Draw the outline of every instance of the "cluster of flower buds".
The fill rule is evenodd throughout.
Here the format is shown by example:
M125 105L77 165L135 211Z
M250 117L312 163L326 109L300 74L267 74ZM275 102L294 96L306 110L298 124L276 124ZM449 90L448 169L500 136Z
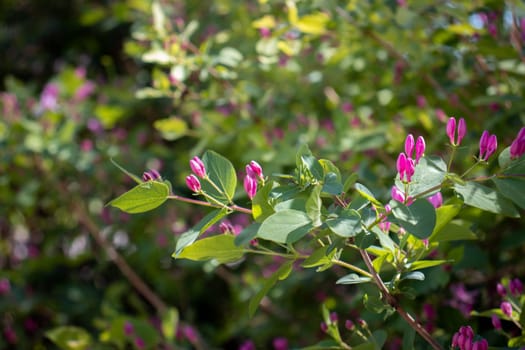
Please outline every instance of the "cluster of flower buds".
M144 172L142 176L142 180L145 182L150 181L154 181L162 178L161 177L160 173L157 170L153 169L150 170L145 172Z
M190 161L190 167L194 173L186 177L186 184L190 190L196 193L201 192L201 186L200 182L198 178L206 178L207 175L205 165L199 157L195 156Z
M508 290L502 282L497 284L496 289L498 295L505 299L501 302L500 307L501 312L507 317L512 320L514 315L513 314L513 304L516 300L513 298L519 298L522 294L524 290L522 282L518 278L514 278L508 282ZM492 320L492 324L497 331L502 329L501 321L497 315L492 315L491 322Z
M466 124L464 118L460 119L457 125L457 138L455 137L456 135L456 120L454 117L450 117L448 121L446 127L446 132L449 138L450 142L453 146L459 146L462 140L466 134Z
M415 167L419 162L425 151L426 145L423 137L419 136L415 142L412 134L409 134L405 141L405 152L399 154L396 164L400 180L403 181L410 182L415 171ZM415 150L415 158L413 158L414 152Z
M455 333L453 337L451 346L453 349L466 350L488 350L488 342L484 339L474 341L474 332L470 326L461 326L459 331Z
M252 160L246 167L246 175L244 179L244 188L250 199L253 199L257 191L258 181L264 182L264 177L262 168L256 161Z
M492 134L490 134L486 129L482 134L479 144L480 151L479 155L479 159L482 160L487 161L490 156L496 151L497 147L497 139L496 135Z
M517 136L513 141L511 144L510 149L510 155L512 159L515 159L521 157L524 153L525 155L525 127L522 127Z

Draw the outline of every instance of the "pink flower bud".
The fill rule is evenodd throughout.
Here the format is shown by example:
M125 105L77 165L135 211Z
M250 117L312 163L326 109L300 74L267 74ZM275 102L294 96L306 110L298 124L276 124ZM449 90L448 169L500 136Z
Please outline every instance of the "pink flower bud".
M425 151L426 145L423 137L421 136L420 135L417 139L415 146L416 154L416 160L415 158L416 164L417 164L424 153Z
M131 322L127 321L124 324L124 334L127 336L129 336L134 333L134 327Z
M336 312L331 312L333 313L330 313L329 317L331 322L333 323L337 323L338 321L338 316Z
M465 335L467 338L471 340L474 336L474 333L471 327L469 326L462 326L459 331L461 335L462 334Z
M442 206L443 200L441 192L437 192L437 193L429 197L427 197L427 199L434 207L435 208L440 208L438 207Z
M507 293L506 288L502 285L504 284L498 283L496 287L496 290L499 296L504 297Z
M488 343L486 339L482 339L473 344L472 350L488 350Z
M201 190L201 186L200 182L196 176L192 174L186 177L186 183L189 189L196 193L200 192Z
M459 346L459 342L458 339L460 335L460 334L456 332L453 336L451 344L451 347L454 348Z
M410 134L406 137L405 144L405 153L407 157L412 157L413 150L415 145L414 138L412 134Z
M391 226L391 222L387 221L383 221L383 222L378 223L378 227L384 232L389 232Z
M494 134L489 137L487 145L487 149L484 158L486 160L496 151L497 147L497 138Z
M518 296L522 294L523 290L523 285L521 281L519 279L515 278L516 279L511 280L509 284L509 288L511 293L515 296Z
M200 158L196 156L190 160L190 167L195 175L196 175L201 178L207 177L206 176L206 169L204 164Z
M253 199L257 191L257 180L252 177L248 175L244 177L244 188L250 199L251 200Z
M404 153L400 153L397 159L396 165L400 180L404 180L403 179L405 176L406 171L406 167L407 159L405 154Z
M496 315L492 315L491 319L493 327L497 330L501 330L502 329L501 320Z
M413 159L407 157L405 165L406 166L405 171L406 181L410 182L415 172L415 163Z
M405 197L404 193L399 190L396 186L393 186L391 190L391 194L392 198L393 199L399 202L404 203L405 199Z
M140 349L144 349L146 345L143 339L139 337L136 337L135 340L135 344L136 348Z
M457 145L459 145L466 134L466 123L463 117L459 121L457 131Z
M480 151L479 156L480 159L485 159L484 156L486 154L488 147L488 142L490 135L488 131L486 130L484 130L480 139L479 144Z
M246 164L246 169L247 175L254 178L255 179L263 179L263 172L262 168L257 162L252 160L247 166Z
M328 327L325 322L321 322L320 327L321 331L325 333L328 331Z
M521 157L524 153L525 155L525 127L522 127L516 138L515 138L511 144L510 151L510 155L512 159L515 159Z
M278 338L274 338L272 343L273 345L274 350L288 350L288 341L286 338L282 337L276 337Z
M11 290L11 286L10 282L7 278L3 278L1 279L0 280L0 295L4 295L9 294Z
M501 310L506 316L511 317L512 317L512 306L509 302L503 301L500 306Z
M351 330L355 327L354 323L350 320L346 320L345 323L345 328L349 330Z
M456 121L454 117L450 117L448 121L446 127L446 132L452 145L456 145L455 142L455 135L456 125Z

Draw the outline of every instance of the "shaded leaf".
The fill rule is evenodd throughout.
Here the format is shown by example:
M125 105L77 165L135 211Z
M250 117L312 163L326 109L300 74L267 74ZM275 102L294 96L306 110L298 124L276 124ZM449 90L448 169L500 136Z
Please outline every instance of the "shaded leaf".
M175 252L175 257L186 247L192 244L198 237L210 227L226 215L228 214L228 210L225 208L217 209L209 213L202 219L192 228L181 235L177 242Z
M501 195L496 191L490 188L475 182L469 182L464 185L456 184L454 186L455 191L462 196L465 203L471 206L494 213L512 217L519 217L519 214L512 202Z
M395 218L394 220L391 220L415 236L421 239L429 238L435 226L436 220L436 212L434 207L425 199L418 199L409 206L403 204L396 201L392 201L392 212Z
M262 299L277 282L277 281L286 279L292 270L294 260L291 260L286 262L282 265L280 267L271 277L267 279L262 289L253 297L251 299L249 303L249 316L252 317L256 310Z
M312 222L305 212L292 209L285 209L274 214L268 217L261 225L258 232L257 237L268 240L280 243L292 243L300 239L307 234L313 227Z
M358 284L370 282L372 279L369 277L360 276L354 273L352 273L338 279L335 284Z
M350 209L348 210L344 210L336 217L327 219L325 222L331 230L336 234L342 237L353 237L362 231L361 220L359 213L356 210Z

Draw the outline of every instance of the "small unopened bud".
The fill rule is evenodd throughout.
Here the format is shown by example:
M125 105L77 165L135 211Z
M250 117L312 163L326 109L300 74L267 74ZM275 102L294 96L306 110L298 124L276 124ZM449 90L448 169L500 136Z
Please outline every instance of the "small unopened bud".
M200 182L196 176L192 174L186 177L186 183L189 189L196 193L200 192L201 190L201 186Z
M321 332L322 330L325 334L328 330L328 327L326 323L325 322L321 322L320 326Z
M497 139L496 135L490 135L488 131L486 129L482 134L481 138L480 139L479 146L480 150L479 157L480 160L488 160L489 157L496 151L497 147Z
M333 323L337 323L338 321L338 316L336 312L331 312L333 313L330 313L329 317L331 322Z
M399 202L404 203L405 199L405 195L395 186L393 186L391 190L391 194L392 198L393 199Z
M354 329L355 325L354 324L351 320L346 320L345 323L345 328L349 330L350 330Z
M498 283L496 287L496 290L499 296L504 297L507 293L506 288L502 285L504 284Z
M407 157L412 157L412 155L415 143L414 138L412 134L408 134L405 140L405 153Z
M161 177L160 173L156 170L155 169L151 169L151 170L144 172L142 176L142 180L145 182L149 181L153 181L161 178Z
M427 200L435 207L433 208L438 208L442 206L443 202L443 200L441 192L437 192L437 193L429 197L427 197Z
M247 194L251 201L253 199L257 191L257 180L252 177L248 175L244 177L244 188Z
M504 314L510 318L511 316L512 318L512 306L509 302L503 301L500 306L501 310L503 313Z
M417 139L415 146L416 155L414 156L416 157L415 159L416 165L419 161L419 160L423 155L425 151L426 146L424 138L421 136L420 135Z
M256 161L252 160L246 167L246 169L247 175L256 179L263 179L263 172L262 168Z
M502 328L501 321L497 315L492 315L491 319L493 327L497 330L501 330Z
M129 336L133 334L134 332L134 327L132 323L128 321L127 320L124 324L124 334L127 336Z
M511 144L510 149L510 155L512 159L520 158L524 153L525 155L525 127L522 127L519 132L518 134Z
M509 288L511 293L515 296L518 296L522 294L523 290L523 285L521 281L519 279L515 278L516 279L511 280L509 284Z
M459 121L457 131L457 145L459 145L466 134L467 129L466 128L466 123L463 117Z
M206 169L204 164L200 158L196 156L190 160L190 167L195 175L196 175L201 178L207 177L206 176Z
M456 123L456 119L454 117L450 117L448 121L446 127L446 131L447 135L449 138L450 142L452 145L456 145L455 140Z

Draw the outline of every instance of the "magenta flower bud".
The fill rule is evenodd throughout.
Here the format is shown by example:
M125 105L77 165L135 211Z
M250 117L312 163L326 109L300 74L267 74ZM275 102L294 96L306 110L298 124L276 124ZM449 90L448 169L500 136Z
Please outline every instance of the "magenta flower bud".
M400 153L397 159L396 165L398 173L399 173L400 180L404 180L403 179L405 176L406 171L406 167L407 159L405 154L404 153Z
M496 290L499 296L504 297L507 293L506 288L502 285L504 284L498 283L496 287Z
M204 164L200 158L196 156L190 160L190 167L195 175L196 175L201 178L205 178L206 176L206 169Z
M391 226L391 222L387 221L384 221L377 224L380 229L384 232L389 232Z
M396 186L393 186L391 190L391 198L399 202L404 203L405 199L405 197L404 193L399 190Z
M417 164L424 153L425 151L426 146L424 138L421 136L420 135L417 139L415 146L416 154L416 160L415 158L416 164Z
M453 336L452 338L451 347L454 348L459 346L459 341L458 339L460 335L457 331Z
M136 348L140 349L144 349L146 345L143 339L139 337L136 337L135 340L135 344Z
M142 179L144 182L151 181L153 180L152 174L151 176L150 172L144 172L142 176Z
M353 322L352 321L347 319L345 322L345 328L349 330L355 329L354 328L355 326Z
M251 200L253 199L257 191L257 180L252 177L248 175L244 177L244 188L250 199Z
M288 350L288 341L286 338L282 337L278 337L272 340L274 341L272 342L274 350Z
M405 171L406 181L410 182L415 172L415 163L413 159L409 158L407 158L406 161L405 165L406 165Z
M427 200L435 207L433 208L438 208L443 205L443 200L441 192L437 192L437 193L429 197L427 197Z
M254 173L256 174L258 178L263 179L264 175L263 174L263 170L259 163L255 162L257 161L251 160L253 161L250 161L249 165L248 165L253 172Z
M467 338L471 340L474 336L474 333L471 327L469 326L462 326L459 331L461 335L462 334L465 335Z
M410 134L406 137L405 144L405 153L407 157L412 157L412 154L414 149L415 141L414 143L414 138L412 134Z
M336 312L331 312L333 313L330 313L329 317L331 322L333 323L337 323L338 321L338 316Z
M127 336L129 336L134 333L134 328L131 322L127 321L124 324L124 334Z
M503 301L500 306L501 310L504 314L510 318L512 317L512 306L509 302Z
M510 153L511 159L515 159L521 157L525 152L525 127L522 127L516 138L515 138L511 144L510 149Z
M200 182L196 176L192 174L186 177L186 183L189 189L196 193L200 192L201 190L201 186Z
M2 278L1 280L0 278L0 295L5 295L9 293L10 293L11 289L10 281L6 278Z
M455 142L455 141L456 121L454 117L450 117L448 121L446 127L446 132L452 145L456 145Z
M487 143L487 149L484 158L486 160L496 151L497 147L497 138L494 134L490 136Z
M418 95L417 98L417 103L418 107L423 108L426 106L427 102L425 97L421 95Z
M523 285L521 281L519 279L515 278L516 279L511 280L509 284L509 288L511 293L515 296L518 296L522 294L523 290Z
M502 328L501 321L497 315L492 315L491 318L492 324L494 328L494 329L499 330L503 329Z
M473 344L472 350L488 350L488 343L486 339L481 339Z
M359 325L363 328L367 328L368 326L367 322L363 319L358 319L358 321Z
M486 130L484 130L480 139L479 144L480 151L479 156L480 159L485 159L484 156L487 151L488 147L488 142L490 135L488 131Z
M463 117L459 121L457 131L457 145L459 145L466 134L466 123Z
M184 336L190 343L194 343L197 342L198 338L196 330L191 326L188 325L183 327L182 332Z
M325 333L328 331L328 327L326 323L325 322L321 322L320 327L321 331Z

